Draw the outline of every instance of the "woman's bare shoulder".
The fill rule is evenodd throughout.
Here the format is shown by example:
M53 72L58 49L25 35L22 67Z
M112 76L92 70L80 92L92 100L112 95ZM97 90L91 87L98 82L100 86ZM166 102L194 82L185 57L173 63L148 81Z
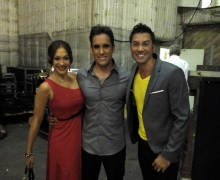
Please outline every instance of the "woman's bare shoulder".
M51 89L50 85L46 82L42 82L44 83L41 83L38 89L38 91L43 92L49 92Z
M77 75L75 74L77 73L72 72L68 72L68 74L71 78L75 79Z

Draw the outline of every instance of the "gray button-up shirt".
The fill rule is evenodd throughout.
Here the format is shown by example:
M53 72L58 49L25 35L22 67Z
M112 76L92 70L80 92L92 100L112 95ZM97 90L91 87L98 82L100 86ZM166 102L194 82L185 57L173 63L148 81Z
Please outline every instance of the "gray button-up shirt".
M78 82L83 93L85 97L85 114L83 123L82 138L82 143L83 149L89 153L102 156L103 155L112 155L120 151L125 147L125 143L124 110L125 98L127 86L130 75L126 70L119 66L114 63L114 68L111 72L109 76L105 80L103 84L101 84L97 76L94 74L93 69L95 62L88 68L83 68L78 71L77 76Z

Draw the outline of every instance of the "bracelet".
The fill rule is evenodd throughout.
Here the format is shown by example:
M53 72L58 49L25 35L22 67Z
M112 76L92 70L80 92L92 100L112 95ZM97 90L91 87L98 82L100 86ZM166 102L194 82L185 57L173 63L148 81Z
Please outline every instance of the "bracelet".
M34 155L34 153L29 153L31 154L24 153L24 157L28 158L29 157Z

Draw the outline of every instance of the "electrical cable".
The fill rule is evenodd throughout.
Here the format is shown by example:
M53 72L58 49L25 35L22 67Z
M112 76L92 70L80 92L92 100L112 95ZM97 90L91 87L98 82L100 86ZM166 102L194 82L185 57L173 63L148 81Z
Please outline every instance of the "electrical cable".
M114 41L119 42L131 42L129 41L125 41L114 39Z
M194 16L194 17L198 9L200 8L198 8L202 0L199 1L198 5L197 5L196 9L195 9L194 14L192 16L190 20L186 26L188 26L191 22ZM184 33L184 30L179 35L174 38L176 39L179 37ZM185 28L186 29L186 27L183 27L183 30ZM211 2L212 2L212 1ZM210 6L210 5L209 5ZM181 18L182 19L182 18ZM183 24L183 23L182 23ZM182 26L183 26L183 25Z

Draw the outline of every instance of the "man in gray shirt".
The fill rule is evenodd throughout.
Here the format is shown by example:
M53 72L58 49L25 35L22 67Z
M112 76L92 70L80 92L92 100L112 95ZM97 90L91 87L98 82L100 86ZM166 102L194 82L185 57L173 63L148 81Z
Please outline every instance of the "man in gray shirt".
M78 82L85 97L85 114L83 123L82 138L82 145L83 149L82 154L82 174L83 180L98 180L101 164L103 164L108 180L122 180L125 172L125 153L126 155L125 144L124 109L126 90L130 73L121 67L117 65L112 57L112 55L115 49L113 32L109 27L98 25L93 27L92 28L90 34L90 45L91 43L90 51L93 55L94 61L90 67L80 69L77 75Z
M98 180L101 167L101 164L103 164L108 180L122 180L125 173L125 159L126 151L124 119L124 109L127 85L130 75L125 69L117 65L112 57L115 49L113 32L109 27L98 25L93 27L92 27L89 38L91 46L90 51L94 58L94 61L90 67L80 69L77 74L77 79L80 87L85 97L85 110L82 133L82 180ZM55 118L47 116L51 125L54 125Z

